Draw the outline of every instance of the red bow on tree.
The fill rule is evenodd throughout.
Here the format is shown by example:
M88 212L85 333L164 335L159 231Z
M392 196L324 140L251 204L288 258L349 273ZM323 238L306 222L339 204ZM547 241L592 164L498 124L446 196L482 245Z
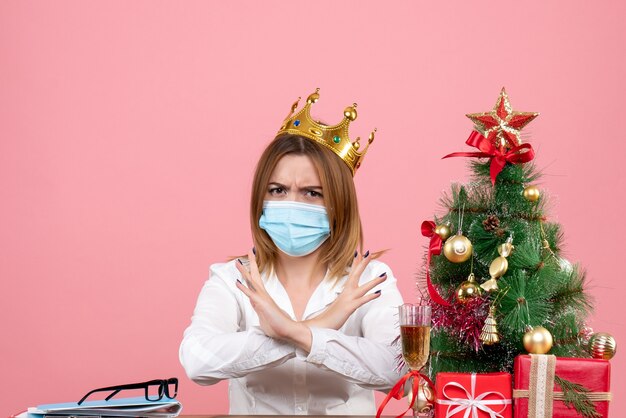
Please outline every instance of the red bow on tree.
M473 130L465 144L478 148L482 152L457 152L446 155L442 158L457 157L462 157L491 158L490 171L490 176L493 184L495 184L497 175L501 172L507 162L514 164L526 163L534 159L534 151L531 145L526 143L514 147L507 151L494 146L494 142L497 131L490 132L487 138L477 131Z
M427 288L431 299L440 305L447 306L451 306L451 304L440 295L432 283L430 276L430 269L431 255L440 255L443 247L442 240L439 235L435 233L436 224L432 221L424 221L421 226L421 231L423 236L430 238L430 241L427 256L426 274Z

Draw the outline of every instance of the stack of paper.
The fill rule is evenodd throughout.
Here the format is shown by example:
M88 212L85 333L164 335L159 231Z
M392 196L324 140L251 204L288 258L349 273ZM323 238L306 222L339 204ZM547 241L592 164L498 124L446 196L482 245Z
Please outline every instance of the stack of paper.
M19 415L15 418L59 418L66 417L89 418L116 417L136 417L159 418L173 418L179 415L182 409L182 405L175 399L164 398L159 401L150 401L142 397L126 398L112 399L108 401L102 400L86 401L79 405L75 402L69 403L47 404L29 408L27 412Z

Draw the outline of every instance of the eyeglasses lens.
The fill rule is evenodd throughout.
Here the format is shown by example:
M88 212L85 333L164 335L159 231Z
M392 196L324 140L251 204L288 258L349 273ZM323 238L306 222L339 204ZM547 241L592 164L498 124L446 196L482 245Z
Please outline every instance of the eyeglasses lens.
M146 399L152 401L157 401L161 399L162 399L164 390L163 388L163 384L162 383L154 382L156 383L151 383L146 386Z
M171 378L167 380L166 392L166 396L170 398L174 398L177 396L178 386L178 379L176 378Z

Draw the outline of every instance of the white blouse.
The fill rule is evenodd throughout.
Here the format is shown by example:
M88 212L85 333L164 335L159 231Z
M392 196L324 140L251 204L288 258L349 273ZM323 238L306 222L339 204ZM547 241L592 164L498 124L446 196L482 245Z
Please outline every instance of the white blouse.
M190 379L201 385L212 385L223 379L229 379L230 414L293 415L374 415L376 410L373 390L388 391L400 377L396 369L396 358L399 352L392 343L399 334L397 319L397 306L404 303L391 270L382 262L372 259L360 278L361 285L387 272L387 280L371 291L382 290L381 296L357 309L349 318L340 330L312 328L312 346L309 354L286 343L266 336L259 327L259 320L247 297L235 286L236 280L241 278L234 261L211 265L211 273L200 293L190 326L185 330L179 353L181 363ZM309 319L319 314L337 298L346 280L346 275L334 285L325 279L316 289L306 307L303 319ZM289 297L275 274L262 277L267 290L279 307L295 320L295 316Z

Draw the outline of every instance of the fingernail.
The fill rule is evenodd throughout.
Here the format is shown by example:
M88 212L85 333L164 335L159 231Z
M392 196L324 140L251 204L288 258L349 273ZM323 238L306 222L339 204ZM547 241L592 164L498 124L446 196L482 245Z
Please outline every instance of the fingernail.
M356 258L358 254L358 251L355 251L354 254L354 258Z
M252 249L253 254L256 256L256 250L254 246Z
M369 250L364 254L364 258L367 258L369 256L370 252Z
M383 273L379 275L379 277L383 277L387 275L386 274L388 273L384 272Z
M381 294L382 292L382 290L378 290L373 293L377 294Z
M239 259L237 259L238 262L242 265L243 265L243 262Z

